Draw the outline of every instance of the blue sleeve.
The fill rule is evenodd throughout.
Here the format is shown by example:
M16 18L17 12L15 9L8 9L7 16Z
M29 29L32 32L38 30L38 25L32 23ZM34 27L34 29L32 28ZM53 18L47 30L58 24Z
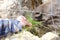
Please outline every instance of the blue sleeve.
M14 33L15 32L14 25L14 20L10 20L11 24L11 28L10 29L11 33Z
M19 31L22 31L22 25L19 21L19 24L17 26L19 29Z
M8 20L3 20L3 26L4 24L3 31L3 35L7 35L9 32L9 25Z
M14 33L16 31L14 27L14 26L18 29L19 29L20 32L22 30L22 26L20 22L16 20L14 20L12 24L12 32Z
M0 37L2 34L1 35L2 32L2 20L0 20Z
M11 33L14 33L15 32L14 25L15 24L11 23Z

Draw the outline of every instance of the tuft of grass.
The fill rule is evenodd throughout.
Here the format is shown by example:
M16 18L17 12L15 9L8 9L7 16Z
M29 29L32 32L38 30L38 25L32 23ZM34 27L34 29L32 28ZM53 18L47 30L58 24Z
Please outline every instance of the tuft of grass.
M29 22L31 22L32 26L31 28L27 27L25 27L25 29L35 35L40 37L44 34L49 31L52 31L50 30L49 30L41 26L43 25L42 22L40 22L33 20L30 14L27 14L26 17Z
M39 24L40 26L41 24L41 22L38 22L34 20L28 15L27 18L29 22L31 22L33 27Z
M35 31L35 27L38 25L42 25L42 23L34 20L32 19L31 15L26 15L27 20L30 22L31 22L32 26L32 28L25 27L26 30L31 31L29 30L34 31Z

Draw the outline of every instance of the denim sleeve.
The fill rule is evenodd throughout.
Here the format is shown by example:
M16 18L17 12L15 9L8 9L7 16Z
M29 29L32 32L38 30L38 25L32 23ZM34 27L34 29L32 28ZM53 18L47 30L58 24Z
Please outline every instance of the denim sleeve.
M12 24L12 28L11 26L13 34L15 31L16 33L16 28L19 32L20 31L22 30L22 26L20 22L15 20L14 20Z
M17 26L20 32L21 30L22 32L22 25L19 21L19 24Z
M1 35L2 32L2 20L0 20L0 37L2 34Z
M9 25L8 20L3 20L3 26L4 24L3 31L3 35L7 35L9 32Z

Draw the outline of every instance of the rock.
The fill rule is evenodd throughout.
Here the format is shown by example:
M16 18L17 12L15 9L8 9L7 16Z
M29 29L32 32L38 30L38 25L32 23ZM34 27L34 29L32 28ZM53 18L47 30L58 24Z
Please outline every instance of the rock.
M44 4L52 0L42 0L42 1Z
M20 13L21 6L20 2L22 1L20 0L3 0L2 4L1 2L0 5L0 16L3 18L7 18L5 17L12 18L18 16L22 13Z
M27 31L23 31L23 32L16 34L15 34L9 38L8 37L4 40L10 40L8 39L13 40L39 40L41 39L37 36L34 36L34 35Z
M8 37L4 40L59 40L59 36L57 34L50 32L49 32L45 34L40 38L39 37L34 35L27 31L23 31L23 32L16 34L15 34L8 38Z
M43 40L58 40L59 36L57 34L50 32L49 32L45 34L40 38Z
M48 2L39 6L35 9L35 11L40 11L38 12L39 14L38 15L41 15L36 17L34 14L37 14L35 13L33 14L33 18L34 20L39 20L40 21L42 20L43 24L45 26L45 25L49 27L52 29L53 28L53 29L60 29L60 16L59 15L60 15L60 4L59 3L60 1L59 0L52 0L52 6L51 6L51 1ZM41 16L42 13L42 16ZM51 17L51 16L53 16ZM54 22L54 24L53 23ZM52 14L51 13L52 13ZM53 19L52 19L53 18ZM56 19L57 19L57 20ZM52 21L53 20L53 21Z

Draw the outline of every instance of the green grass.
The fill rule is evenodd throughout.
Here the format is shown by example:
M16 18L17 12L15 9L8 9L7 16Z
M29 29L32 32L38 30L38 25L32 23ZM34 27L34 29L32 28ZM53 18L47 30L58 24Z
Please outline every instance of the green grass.
M37 36L39 36L39 34L36 29L37 28L39 28L38 30L39 30L41 29L38 27L41 27L42 23L43 22L40 22L33 20L30 14L26 14L26 16L25 16L30 23L31 21L32 27L31 28L27 27L23 27L25 28L22 30L26 30Z
M28 21L32 23L32 26L35 26L39 24L40 26L41 24L42 23L34 20L28 15L27 17Z
M40 22L33 20L30 14L27 14L26 17L29 22L31 22L32 26L31 28L27 27L23 28L26 30L30 32L35 35L40 37L47 32L51 30L49 30L41 26L43 25L42 22ZM35 29L38 28L37 30ZM38 32L38 30L39 30L39 31Z

